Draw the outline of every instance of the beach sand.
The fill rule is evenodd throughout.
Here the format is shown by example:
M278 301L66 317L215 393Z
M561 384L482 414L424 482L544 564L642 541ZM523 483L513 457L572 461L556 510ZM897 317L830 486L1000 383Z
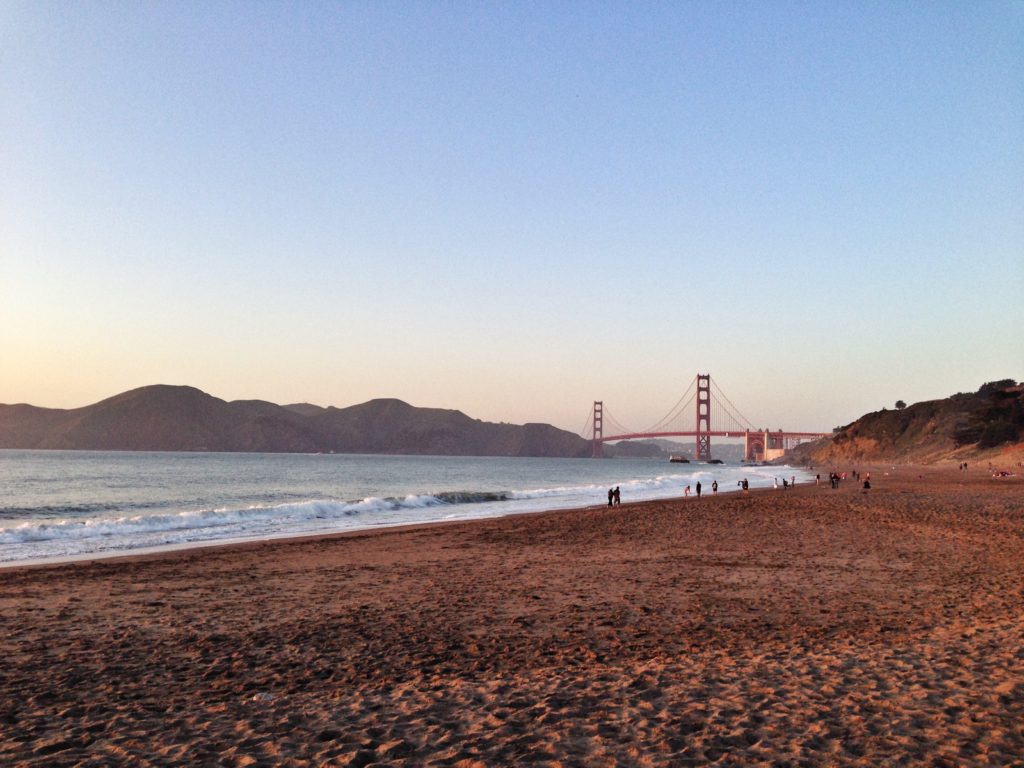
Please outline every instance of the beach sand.
M1024 479L992 479L984 469L873 468L871 492L862 494L859 483L694 498L464 523L187 551L153 556L0 571L0 765L671 766L1024 765Z

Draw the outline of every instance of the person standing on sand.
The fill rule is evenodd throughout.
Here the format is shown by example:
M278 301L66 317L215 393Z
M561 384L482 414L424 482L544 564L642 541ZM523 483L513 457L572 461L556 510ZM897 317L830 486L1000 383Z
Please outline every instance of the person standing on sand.
M702 486L700 481L698 481L695 487L697 499L701 497Z
M717 495L718 487L718 485L717 480L714 480L712 484L712 491L713 495Z
M749 485L748 481L745 477L741 482L742 492L745 495L749 495Z
M614 490L610 488L609 487L608 494L608 507L613 507Z
M619 485L614 488L614 502L615 506L619 506L621 504L620 491Z

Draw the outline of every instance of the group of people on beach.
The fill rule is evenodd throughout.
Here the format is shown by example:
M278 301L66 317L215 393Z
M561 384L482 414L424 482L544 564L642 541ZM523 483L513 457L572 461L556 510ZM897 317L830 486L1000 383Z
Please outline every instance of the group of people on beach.
M618 485L614 488L610 488L608 491L608 507L616 506L620 505L621 501L620 494L620 489Z
M993 478L1005 478L1014 476L1016 474L1009 470L1001 469L993 467L992 463L988 461L988 468ZM964 461L960 469L965 470L967 467L967 463ZM1018 467L1024 467L1024 461L1019 461L1017 464Z
M831 471L829 475L830 488L835 489L839 487L841 481L845 481L848 476L846 472ZM865 492L869 491L871 487L870 482L870 472L864 474L863 479L862 491ZM856 481L860 481L862 476L858 470L852 470L852 478ZM816 475L816 485L820 479L820 475Z
M835 489L839 487L840 481L848 479L848 472L842 472L834 471L829 473L829 481L831 488ZM620 505L620 490L617 486L608 490L608 507ZM782 478L782 490L788 490L796 487L796 479L794 475L790 479ZM749 494L749 481L745 478L736 483L744 495ZM870 480L870 472L863 474L862 490L866 492L871 489ZM698 480L693 488L698 499L702 494L702 483ZM718 488L718 481L714 480L711 486L712 494L717 496ZM860 471L853 471L852 476L854 480L860 481L862 477ZM689 497L691 493L691 485L686 485L684 489L684 496ZM779 478L774 478L774 488L779 489ZM821 474L815 476L815 485L820 484ZM961 469L966 467L965 463Z
M695 491L697 498L700 498L702 494L702 485L700 481L697 481L695 485ZM718 484L717 480L713 480L711 487L712 494L717 496L718 488ZM691 492L691 486L687 485L684 489L684 496L689 497Z
M621 502L619 485L608 490L607 494L609 507L619 506ZM700 498L702 493L702 484L698 480L695 485L695 491L697 498ZM717 480L713 480L711 487L712 495L717 495L718 489L718 484ZM691 485L686 485L684 491L684 495L689 498L691 491ZM745 478L741 484L745 493L747 490L747 482Z

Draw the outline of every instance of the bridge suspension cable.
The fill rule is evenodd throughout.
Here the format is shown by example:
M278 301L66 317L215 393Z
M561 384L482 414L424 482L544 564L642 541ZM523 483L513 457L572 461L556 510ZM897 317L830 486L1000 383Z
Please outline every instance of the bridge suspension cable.
M738 410L724 394L712 379L711 384L715 398L724 413L729 416L736 425L740 428L756 431L754 425L745 417Z
M695 389L696 383L696 376L691 382L689 387L684 393L673 407L669 410L668 414L655 424L644 431L648 433L652 433L662 431L673 431L667 428L674 420L683 416L696 395Z
M590 410L584 427L576 433L578 434L586 439L593 439L593 411Z
M606 432L613 434L629 434L635 431L624 426L611 415L606 408L604 411L604 418L606 425Z

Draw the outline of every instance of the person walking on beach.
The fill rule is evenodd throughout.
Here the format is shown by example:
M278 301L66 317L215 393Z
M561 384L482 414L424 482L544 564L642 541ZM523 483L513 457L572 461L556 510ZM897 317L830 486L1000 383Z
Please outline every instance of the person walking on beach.
M749 485L748 481L745 477L741 482L742 492L745 495L749 495Z
M613 505L614 494L614 490L610 488L609 487L608 494L608 507L612 507Z
M614 497L614 502L615 506L619 506L621 504L620 491L619 486L616 486L613 493Z
M712 484L712 491L713 495L717 495L718 487L718 485L717 480L714 480Z
M702 486L700 481L698 481L695 487L697 499L701 497Z

